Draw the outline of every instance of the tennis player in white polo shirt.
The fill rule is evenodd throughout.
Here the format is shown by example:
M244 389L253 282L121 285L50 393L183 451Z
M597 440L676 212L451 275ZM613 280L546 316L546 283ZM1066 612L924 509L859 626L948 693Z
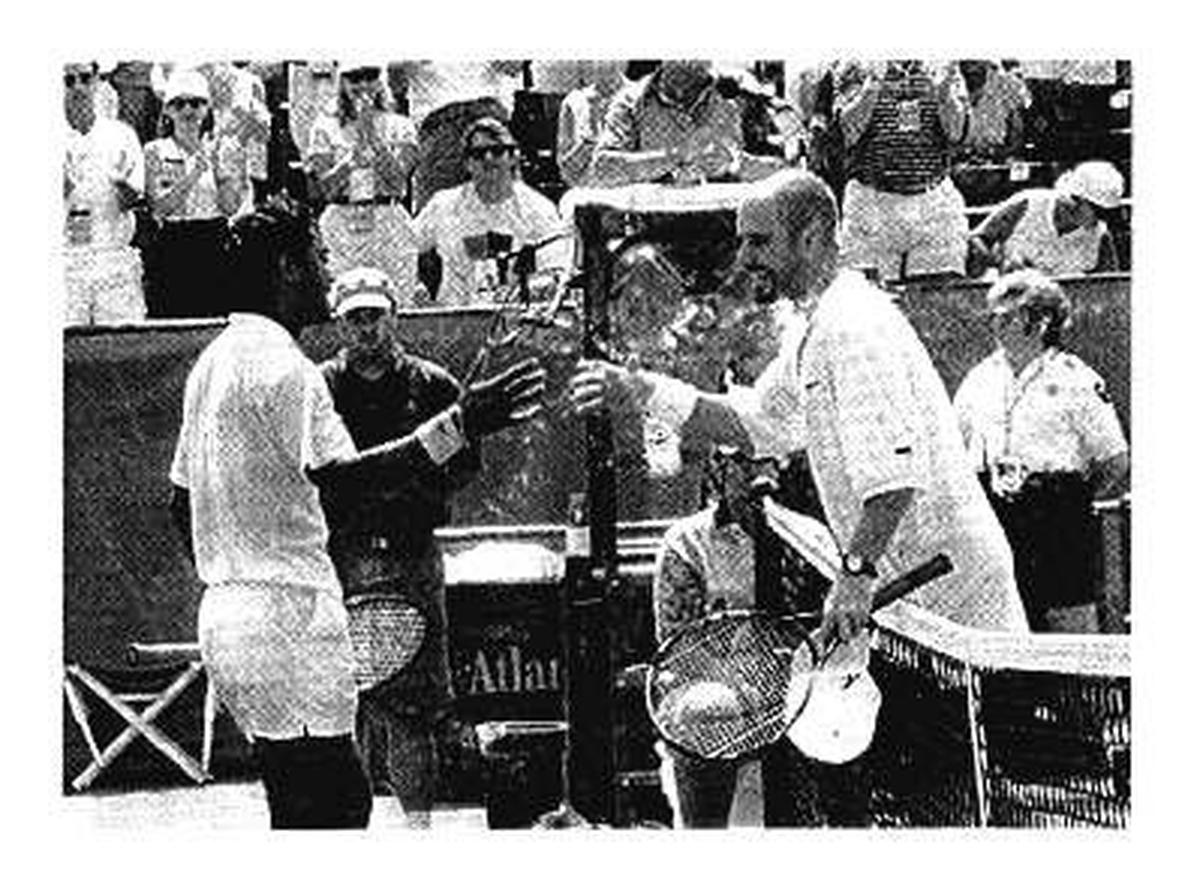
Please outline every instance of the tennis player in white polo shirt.
M535 414L544 386L544 371L529 359L468 390L458 402L421 424L409 435L357 452L318 368L302 353L295 339L302 329L329 316L319 237L298 208L282 205L259 209L233 224L231 257L234 312L227 327L200 355L186 383L181 429L171 470L173 518L185 533L205 590L198 617L198 635L205 664L220 701L255 744L273 828L365 828L371 809L371 793L352 739L356 704L353 659L341 589L327 547L328 531L318 495L325 488L346 499L363 492L400 491L432 463L442 465L473 440Z
M977 628L1023 631L1028 627L1014 579L1011 550L968 464L947 392L917 334L887 296L858 273L838 269L837 212L834 197L824 182L810 173L784 171L766 179L738 211L739 250L736 268L749 297L762 302L789 297L800 310L796 324L808 326L781 339L787 346L764 371L749 394L713 395L669 377L598 362L584 362L570 383L574 410L585 413L609 403L612 390L626 389L642 407L681 428L685 437L699 436L751 448L759 455L805 450L828 522L843 554L842 571L825 602L821 635L857 643L842 649L843 657L865 658L870 591L942 551L950 556L955 570L914 593L910 599L947 618Z

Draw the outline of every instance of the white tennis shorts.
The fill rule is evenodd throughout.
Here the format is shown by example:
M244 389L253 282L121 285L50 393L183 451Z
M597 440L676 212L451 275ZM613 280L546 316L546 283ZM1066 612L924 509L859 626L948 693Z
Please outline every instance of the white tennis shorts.
M341 591L287 585L254 583L217 585L206 589L199 612L199 638L204 662L221 704L227 708L245 735L275 740L301 737L349 734L353 730L357 699L352 650Z

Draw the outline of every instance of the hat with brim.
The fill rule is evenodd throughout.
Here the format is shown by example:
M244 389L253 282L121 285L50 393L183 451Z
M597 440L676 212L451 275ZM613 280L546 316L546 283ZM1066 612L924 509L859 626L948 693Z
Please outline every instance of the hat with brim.
M175 100L182 98L199 98L210 101L210 93L208 81L199 71L188 69L174 71L167 80L164 89L164 102L168 104Z
M834 671L820 673L814 678L803 709L788 731L787 737L796 748L811 759L830 764L842 764L861 756L870 746L874 736L881 699L880 691L867 670L849 675Z
M1104 161L1089 161L1080 164L1060 177L1056 184L1060 191L1076 196L1102 208L1113 209L1119 206L1124 192L1124 178L1114 165Z
M336 278L330 291L330 303L332 312L337 316L344 316L353 310L369 308L388 310L394 308L396 288L390 277L381 270L368 267L360 267L342 273Z

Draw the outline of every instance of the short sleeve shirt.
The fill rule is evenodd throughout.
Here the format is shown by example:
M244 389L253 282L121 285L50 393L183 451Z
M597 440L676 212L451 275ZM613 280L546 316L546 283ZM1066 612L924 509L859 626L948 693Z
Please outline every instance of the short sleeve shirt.
M493 254L518 250L524 246L538 243L566 230L553 203L524 183L515 181L512 194L505 200L488 205L480 200L473 184L469 183L437 192L422 209L415 224L419 252L436 249L443 263L442 278L436 301L442 305L466 305L491 299L490 295L499 285L499 268ZM569 263L569 242L564 239L540 249L536 259L539 268L565 268ZM507 242L505 251L491 249L497 239Z
M1001 460L1017 463L1030 472L1068 472L1085 473L1094 465L1128 450L1127 441L1101 377L1076 356L1051 348L1016 374L999 349L967 373L953 401L972 465L979 472Z
M171 481L190 492L194 548L199 576L208 585L242 582L282 583L337 589L335 570L326 549L328 534L317 488L305 472L356 454L355 446L335 409L323 376L282 326L260 315L233 314L227 328L201 353L186 382L181 430L170 472Z
M756 382L753 397L742 401L737 409L757 449L765 454L804 450L831 530L842 548L849 543L869 497L896 489L914 489L914 500L900 522L878 567L885 581L943 552L949 555L956 569L911 595L910 599L952 620L972 627L1023 631L1027 626L1013 576L1011 551L967 461L946 389L914 330L885 293L868 284L859 273L846 271L820 296L796 356L785 349ZM759 430L787 430L789 441L759 435Z
M123 182L139 193L144 191L145 172L143 151L132 128L120 121L98 117L86 135L67 126L64 166L64 177L70 184L67 209L87 209L91 214L90 244L95 247L123 247L130 244L136 224L132 211L120 211L114 182Z

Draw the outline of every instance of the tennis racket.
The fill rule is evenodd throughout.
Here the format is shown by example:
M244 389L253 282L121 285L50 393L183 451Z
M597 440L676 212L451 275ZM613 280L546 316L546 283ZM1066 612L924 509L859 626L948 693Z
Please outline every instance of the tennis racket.
M715 613L684 626L667 640L652 659L646 681L646 702L651 721L665 740L684 751L705 759L736 759L750 754L781 739L807 705L825 657L811 637L800 616L778 616L757 611L741 610ZM952 569L949 557L940 554L874 592L872 611L882 608Z
M425 638L426 622L420 611L409 603L392 595L364 594L347 598L345 605L347 610L349 631L354 657L354 675L359 691L367 691L379 686L405 668L418 654Z

